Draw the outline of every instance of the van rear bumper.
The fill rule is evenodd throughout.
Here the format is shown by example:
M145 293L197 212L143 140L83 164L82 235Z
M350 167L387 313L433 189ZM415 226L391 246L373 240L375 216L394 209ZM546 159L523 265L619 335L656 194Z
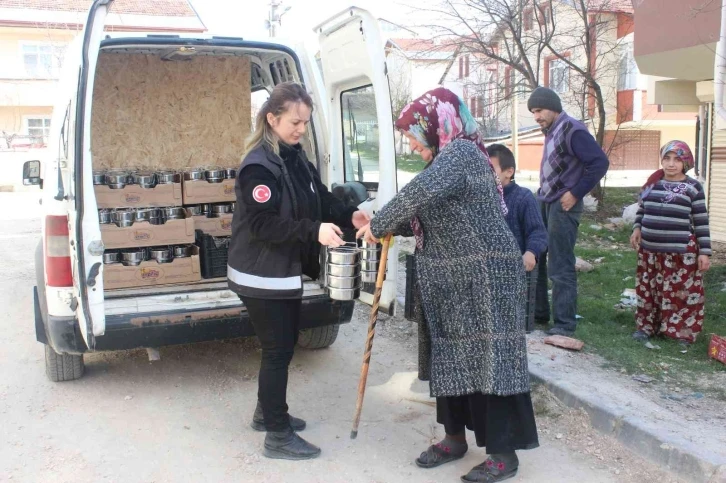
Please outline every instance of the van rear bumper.
M236 308L171 312L153 312L119 316L107 316L105 334L96 338L95 351L123 350L147 347L154 347L253 336L254 332L247 313L243 307ZM301 330L330 325L349 323L352 317L354 302L333 301L328 296L316 296L302 300ZM49 344L59 353L81 353L87 351L78 331L78 321L48 317Z

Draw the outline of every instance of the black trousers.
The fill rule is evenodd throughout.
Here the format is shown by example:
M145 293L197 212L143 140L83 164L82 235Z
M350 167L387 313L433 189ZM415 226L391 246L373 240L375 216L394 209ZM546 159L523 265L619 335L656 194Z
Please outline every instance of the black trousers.
M293 299L277 300L240 297L245 305L256 334L261 344L262 350L261 363L258 380L258 399L263 411L266 431L283 431L289 427L288 406L286 400L288 377L288 367L293 356L298 337L302 299Z

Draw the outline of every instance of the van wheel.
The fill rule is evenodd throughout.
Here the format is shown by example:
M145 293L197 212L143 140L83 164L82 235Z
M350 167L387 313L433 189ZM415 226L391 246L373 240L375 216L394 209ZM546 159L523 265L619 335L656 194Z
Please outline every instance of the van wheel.
M300 331L298 342L299 346L306 349L320 349L328 347L334 343L337 338L340 326L336 324Z
M49 379L54 382L60 382L74 380L78 379L83 376L84 370L84 361L82 355L62 355L55 352L49 345L45 345L45 364L46 374Z

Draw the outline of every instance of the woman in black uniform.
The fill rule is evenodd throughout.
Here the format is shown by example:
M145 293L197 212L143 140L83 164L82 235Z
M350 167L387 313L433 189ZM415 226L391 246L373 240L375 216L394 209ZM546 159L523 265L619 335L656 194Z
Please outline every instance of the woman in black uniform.
M289 415L286 400L288 368L297 340L303 290L302 275L318 279L320 244L335 247L343 244L341 227L358 228L368 224L369 216L353 207L347 207L330 193L321 181L314 165L308 161L300 142L312 114L313 104L310 96L300 84L284 83L276 86L258 114L254 132L248 142L236 183L237 208L234 213L228 263L228 280L230 288L239 295L246 307L252 324L262 346L262 356L259 378L258 404L253 417L252 428L266 432L264 455L270 458L295 459L316 458L321 450L298 436L296 432L305 428L305 421Z

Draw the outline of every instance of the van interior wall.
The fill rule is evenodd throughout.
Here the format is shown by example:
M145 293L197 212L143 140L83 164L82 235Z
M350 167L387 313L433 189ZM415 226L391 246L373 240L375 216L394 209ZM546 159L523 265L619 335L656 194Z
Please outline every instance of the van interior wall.
M197 56L188 61L164 61L155 55L102 52L99 58L93 98L91 130L94 169L127 167L181 169L187 167L217 165L225 167L239 167L245 141L251 131L251 93L250 60L244 57L227 57Z

